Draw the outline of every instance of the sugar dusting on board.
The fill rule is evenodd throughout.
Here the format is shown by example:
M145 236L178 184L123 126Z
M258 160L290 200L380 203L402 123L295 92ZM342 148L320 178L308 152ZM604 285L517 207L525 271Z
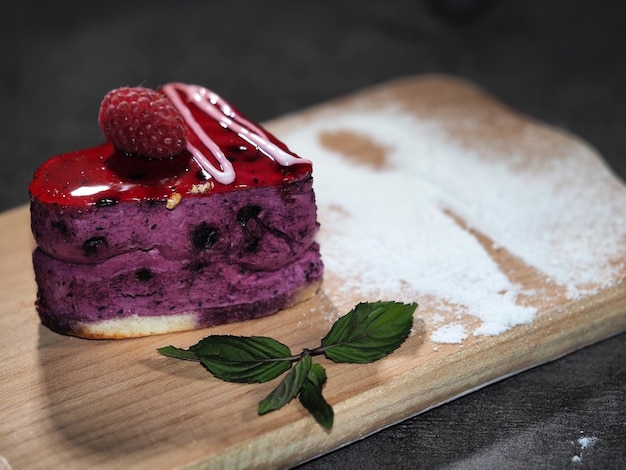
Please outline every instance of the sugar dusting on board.
M598 441L597 437L593 437L581 436L577 441L578 447L579 445L579 450L578 454L572 457L572 463L577 464L581 464L583 461L583 454Z
M555 145L555 158L544 159L530 171L522 166L525 156L513 142L506 154L498 155L493 149L465 146L447 133L444 123L418 118L391 105L386 109L352 111L348 109L323 115L282 135L292 149L313 159L315 183L321 226L319 237L327 272L332 281L331 301L340 309L348 308L354 294L365 301L392 295L395 300L421 302L421 316L427 323L433 343L458 343L470 335L498 335L513 326L531 322L541 306L532 300L556 295L570 301L617 283L624 270L626 231L626 190L615 188L614 178L586 147L578 143L565 149ZM341 142L329 147L327 135L354 136L358 142L367 137L376 149L386 149L385 164L359 163L343 154ZM518 274L519 268L536 273L551 289L544 292ZM521 139L532 141L536 126L529 124ZM473 123L469 116L466 127L471 130Z

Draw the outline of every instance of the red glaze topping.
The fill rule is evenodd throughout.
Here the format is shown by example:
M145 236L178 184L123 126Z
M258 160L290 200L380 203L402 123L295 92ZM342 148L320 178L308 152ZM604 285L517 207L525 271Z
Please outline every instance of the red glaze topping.
M171 158L147 158L143 156L131 156L117 151L108 143L90 149L75 151L54 157L45 162L36 172L29 188L31 196L40 202L65 206L82 206L105 205L126 201L167 201L175 192L184 198L234 191L247 188L272 186L277 187L309 177L312 170L310 162L302 159L296 164L281 165L278 161L228 127L208 114L184 93L178 90L180 98L188 108L191 115L207 136L218 146L234 169L234 181L224 184L211 177L197 162L188 149ZM206 158L220 168L212 153L195 134L191 133L189 140ZM271 144L292 155L286 146L262 128L257 127Z

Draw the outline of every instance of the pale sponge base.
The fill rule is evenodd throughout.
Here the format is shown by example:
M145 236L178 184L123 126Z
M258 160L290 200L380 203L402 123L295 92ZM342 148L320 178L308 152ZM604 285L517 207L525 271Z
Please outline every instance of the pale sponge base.
M191 330L196 328L196 313L183 313L174 315L162 315L149 317L134 315L123 318L117 318L104 320L96 323L91 323L79 322L76 326L76 335L82 337L92 339L121 339L163 334L171 332Z

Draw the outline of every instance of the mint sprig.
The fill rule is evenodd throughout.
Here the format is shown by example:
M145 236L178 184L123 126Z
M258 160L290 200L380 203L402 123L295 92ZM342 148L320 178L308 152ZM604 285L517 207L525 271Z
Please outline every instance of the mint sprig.
M264 414L279 409L298 396L301 403L313 416L319 424L328 429L333 427L334 412L322 395L322 389L327 380L324 368L312 360L312 356L323 355L335 363L371 363L386 356L398 348L406 339L411 331L416 303L406 304L390 301L380 301L369 303L360 303L347 314L337 320L322 340L320 346L314 349L304 349L299 355L293 355L287 346L269 337L255 336L247 337L227 335L209 335L187 350L171 346L156 349L161 354L168 357L199 362L216 377L225 381L243 383L263 383L274 379L289 371L275 389L259 403L258 414Z
M312 357L306 352L296 363L294 367L289 372L276 388L264 399L259 403L258 412L261 415L278 409L297 397L310 371L312 364Z
M322 394L322 388L327 379L326 373L323 367L317 363L313 363L306 379L303 384L299 394L299 399L302 405L311 413L318 423L328 429L332 427L334 416L334 412L331 406L327 403Z

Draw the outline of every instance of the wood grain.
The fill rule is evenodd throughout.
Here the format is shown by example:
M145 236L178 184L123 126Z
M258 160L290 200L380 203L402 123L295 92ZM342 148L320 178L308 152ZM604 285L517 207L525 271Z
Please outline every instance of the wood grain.
M123 341L92 341L58 335L41 326L33 306L36 290L29 258L34 245L30 233L28 207L21 207L0 215L0 330L3 359L0 373L0 454L14 469L61 468L273 468L293 465L358 439L387 426L513 374L547 362L626 329L626 271L621 271L621 281L575 301L567 300L560 287L510 253L493 245L488 235L468 226L503 271L508 269L518 282L535 287L536 296L521 300L539 308L535 320L494 336L470 336L460 344L432 344L422 317L427 317L433 299L421 298L414 333L398 351L377 363L362 366L340 365L321 359L329 375L324 394L336 412L333 431L322 430L295 401L280 411L259 417L256 413L257 404L275 384L249 386L221 383L196 364L159 357L155 348L170 344L185 348L208 334L270 335L294 349L317 345L330 326L328 318L340 314L330 296L338 281L329 273L321 293L314 299L271 317L199 331ZM515 114L467 83L440 77L419 77L393 82L270 123L270 128L279 134L304 125L322 113L335 113L353 106L375 107L382 98L395 101L414 113L449 122L459 140L465 139L460 123L451 118L460 108L471 109L475 119L499 120L499 133L486 127L481 138L498 148L520 144L512 141L518 129L531 121ZM363 152L374 168L384 166L384 149L368 144L367 136L359 136L345 146L346 153ZM533 149L554 145L555 139L577 146L586 145L569 136L537 125ZM520 171L536 171L537 159L551 157L533 151L520 165ZM349 139L345 134L323 136L327 143ZM451 211L450 215L461 227L466 221ZM625 189L617 179L611 183L617 192Z

